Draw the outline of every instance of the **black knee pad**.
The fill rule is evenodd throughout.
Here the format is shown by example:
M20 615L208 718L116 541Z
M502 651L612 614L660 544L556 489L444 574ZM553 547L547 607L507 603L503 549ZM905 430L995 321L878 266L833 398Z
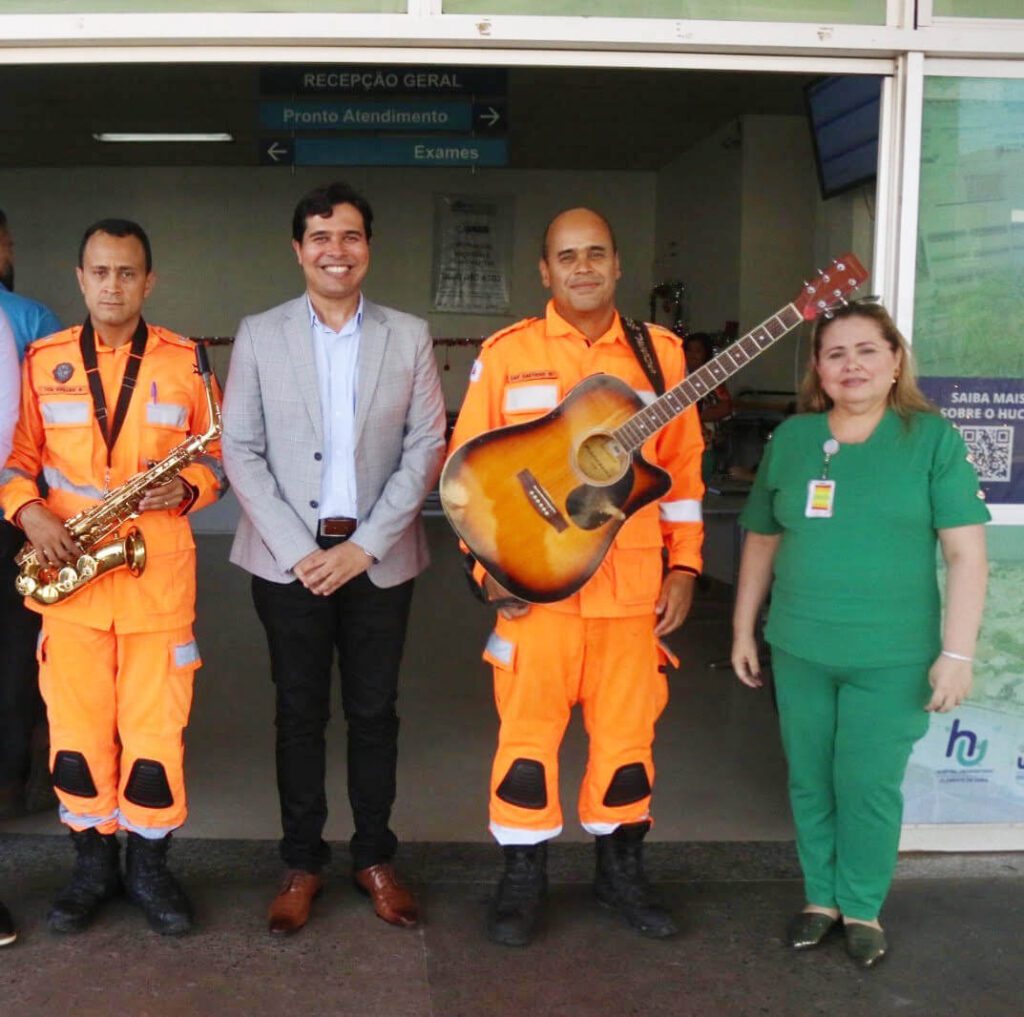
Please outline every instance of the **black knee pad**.
M651 787L647 774L646 769L642 763L637 762L619 767L615 772L604 797L603 804L608 807L624 806L641 800L651 794Z
M56 753L52 774L54 787L71 795L81 797L96 797L97 791L88 764L83 754L76 751L60 750Z
M544 765L539 761L518 757L512 764L496 791L497 797L510 804L527 809L544 809L547 805L546 779Z
M163 765L157 761L139 758L134 763L124 792L126 800L138 806L149 808L166 808L174 803Z

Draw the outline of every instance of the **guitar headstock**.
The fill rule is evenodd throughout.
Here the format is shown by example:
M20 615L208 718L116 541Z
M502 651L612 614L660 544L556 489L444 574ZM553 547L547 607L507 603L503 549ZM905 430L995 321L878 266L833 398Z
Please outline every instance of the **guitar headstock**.
M820 270L815 278L805 284L798 297L792 302L806 321L812 321L836 305L845 303L847 298L867 279L869 274L854 254L848 253L832 260L826 269Z

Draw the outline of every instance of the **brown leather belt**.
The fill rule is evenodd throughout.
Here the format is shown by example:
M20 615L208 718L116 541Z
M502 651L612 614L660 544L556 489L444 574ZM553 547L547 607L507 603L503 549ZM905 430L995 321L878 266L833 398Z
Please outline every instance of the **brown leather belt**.
M349 517L333 517L319 520L318 536L347 539L355 532L357 525L357 520Z

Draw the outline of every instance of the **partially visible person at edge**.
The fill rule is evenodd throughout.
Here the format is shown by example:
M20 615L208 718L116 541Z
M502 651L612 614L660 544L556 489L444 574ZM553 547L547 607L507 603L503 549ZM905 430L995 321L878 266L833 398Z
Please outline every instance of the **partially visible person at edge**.
M10 452L13 433L17 420L20 383L18 356L13 334L6 316L0 311L0 460L5 462ZM12 916L4 904L0 901L0 947L13 943L17 935ZM17 607L22 609L19 597Z
M493 671L500 726L491 779L490 831L503 849L505 867L488 920L489 938L504 945L526 945L540 917L547 886L547 844L563 830L559 800L558 751L573 705L581 704L589 738L589 761L579 794L579 817L585 829L596 837L596 894L647 937L666 937L677 931L674 921L645 879L642 842L651 825L654 727L667 701L666 663L672 658L660 640L680 626L688 614L701 564L701 435L696 409L691 407L643 445L645 456L671 473L671 490L625 522L599 569L577 593L557 603L533 606L515 599L476 563L471 572L485 599L498 602L498 618L484 654ZM524 320L488 338L475 365L451 442L453 450L482 432L543 416L582 379L601 372L616 376L643 395L653 398L653 385L629 344L614 300L621 267L611 226L599 213L580 207L556 215L544 233L539 267L541 280L552 296L543 317ZM686 373L681 343L675 334L650 326L650 346L662 369L666 389L676 385Z
M18 571L13 559L24 542L24 535L0 514L0 703L4 704L0 711L0 820L52 808L56 803L48 768L49 742L44 705L40 696L35 652L40 623L38 615L26 610L13 585ZM13 292L15 273L14 241L6 215L0 209L0 314L4 314L13 334L16 364L22 359L29 343L61 330L60 320L45 305ZM17 415L17 389L14 400L3 407ZM6 461L6 452L0 462Z
M63 823L69 827L76 860L70 882L56 897L47 919L51 931L70 933L85 929L105 902L125 890L157 933L176 935L191 930L191 903L165 864L172 832L184 823L187 813L183 766L183 734L190 708L194 675L201 662L193 631L195 596L195 547L186 514L215 501L225 490L217 442L169 482L149 490L142 499L137 523L146 544L146 568L139 577L117 568L85 584L71 597L43 606L26 597L26 605L43 615L39 679L51 730L51 768ZM191 435L206 432L210 423L204 386L195 370L194 343L144 321L141 310L155 283L149 238L137 222L105 218L87 229L79 246L77 276L88 314L83 324L31 344L24 362L19 416L11 453L0 475L0 507L21 528L46 567L75 563L81 553L63 521L90 508ZM124 880L119 861L118 830L128 834ZM36 479L42 473L49 489L44 501Z
M881 306L855 303L817 321L800 401L803 412L776 428L740 521L747 531L736 594L732 664L742 683L755 688L763 684L755 634L760 606L773 587L765 637L769 644L807 903L788 925L788 944L797 951L816 946L842 921L848 954L862 967L874 966L888 951L879 918L895 869L902 816L901 786L912 746L927 730L930 713L956 709L970 693L975 644L983 608L987 573L984 523L990 518L962 437L923 396L915 382L910 351L887 312ZM941 619L936 565L936 541L946 563L946 612Z
M277 777L283 833L280 848L285 870L267 917L271 935L289 935L306 925L331 852L322 835L328 811L325 788L325 737L335 656L340 668L342 707L347 725L348 790L355 829L350 844L353 880L382 920L401 927L415 927L420 913L412 891L401 882L393 864L399 842L389 823L395 798L399 721L396 709L400 666L415 578L430 561L420 508L438 477L444 453L445 408L427 322L364 297L362 287L370 267L373 214L369 203L348 185L338 182L311 191L298 202L292 217L292 248L304 278L305 291L293 300L243 320L237 330L225 398L224 461L243 510L230 559L252 574L252 596L268 640L276 700Z
M697 403L705 446L702 471L706 481L715 473L723 470L725 465L722 461L724 439L719 430L719 424L733 415L733 399L725 383L713 386ZM687 373L692 374L707 363L711 359L713 348L710 336L706 333L695 332L685 336L684 345Z

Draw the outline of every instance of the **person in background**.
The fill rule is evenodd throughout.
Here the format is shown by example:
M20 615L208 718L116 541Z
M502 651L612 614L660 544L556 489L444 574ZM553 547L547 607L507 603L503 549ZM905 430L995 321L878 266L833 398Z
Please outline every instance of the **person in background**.
M13 559L25 540L23 534L0 515L0 819L51 809L56 803L49 772L49 738L44 705L39 692L35 653L40 623L38 615L26 610L12 583L17 572ZM0 314L4 314L13 335L16 363L22 359L29 344L63 328L58 318L45 305L13 292L15 272L14 241L5 212L0 209ZM17 399L3 407L5 412L17 413Z
M661 939L678 931L673 918L645 877L642 844L650 828L655 724L668 699L666 672L672 657L661 641L687 619L701 565L702 526L701 437L696 411L691 406L645 445L645 457L671 474L671 489L626 521L600 567L578 592L555 603L531 605L512 597L477 561L470 573L483 599L498 607L498 619L483 656L492 666L500 726L491 779L490 830L503 851L505 865L486 927L491 940L510 947L528 944L542 912L547 886L547 844L562 831L558 770L559 747L573 706L580 703L589 737L589 757L579 796L579 818L596 840L595 894L644 936ZM552 294L543 317L522 320L487 339L475 364L450 445L453 450L483 432L544 416L575 385L598 372L615 375L641 394L654 398L654 381L631 346L614 298L621 272L615 237L606 218L588 208L574 208L555 216L542 236L540 279ZM680 382L685 372L679 338L662 328L642 327L649 367L659 366L666 390Z
M5 461L10 452L13 433L17 421L20 385L19 365L15 341L7 317L0 311L0 461ZM0 947L13 943L17 935L12 916L4 904L0 901ZM0 572L0 582L13 587L13 577ZM0 703L0 711L6 712L7 708L5 704ZM6 554L0 564L5 564L8 560Z
M962 437L927 401L916 385L909 349L884 307L854 303L816 321L798 415L779 425L770 441L740 522L747 529L735 602L732 665L742 683L754 688L763 685L755 632L762 603L771 585L772 595L765 637L770 645L783 744L789 767L789 790L805 887L805 905L788 926L788 944L797 951L817 946L842 920L848 954L863 968L875 965L889 949L879 919L896 864L902 813L901 785L913 744L926 733L930 712L954 710L970 694L975 643L983 609L987 571L984 524L990 518ZM946 564L945 615L941 615L936 569L937 542Z
M734 414L732 395L724 383L713 387L697 402L705 445L702 473L706 480L724 468L723 458L725 441L719 425ZM684 338L684 346L687 374L691 375L711 359L714 348L709 334L695 331Z

